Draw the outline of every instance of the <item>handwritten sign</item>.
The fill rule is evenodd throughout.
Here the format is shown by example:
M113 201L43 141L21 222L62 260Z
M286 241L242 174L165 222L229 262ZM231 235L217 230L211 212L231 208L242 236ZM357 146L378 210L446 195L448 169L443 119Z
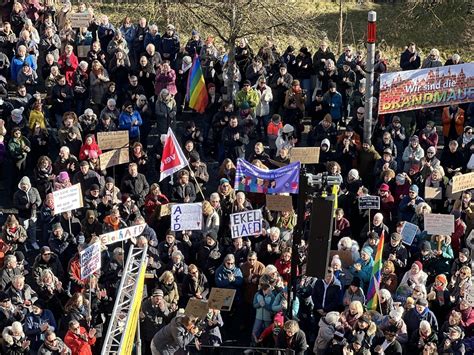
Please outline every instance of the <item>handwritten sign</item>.
M208 302L209 308L216 309L223 311L230 311L232 307L233 301L235 297L236 291L235 289L216 288L212 288L209 297Z
M437 235L443 235L450 236L454 231L454 215L442 214L436 214L431 213L427 214L424 214L424 222L425 230L428 234Z
M107 168L122 164L128 163L130 159L129 156L129 148L122 148L120 149L116 149L105 152L102 153L99 158L100 162L100 169L103 170L107 169Z
M442 188L440 187L437 188L425 186L425 200L441 200L442 198Z
M453 176L452 181L452 191L450 191L454 194L455 193L474 188L474 172Z
M171 207L171 230L174 231L197 230L202 230L202 203L186 203L184 204L176 204Z
M415 237L418 232L419 229L417 225L408 222L404 222L401 232L402 240L403 243L408 245L411 246Z
M285 212L294 210L293 209L292 198L291 196L283 195L273 195L267 194L266 197L266 207L271 211L280 211Z
M98 242L89 246L85 249L80 252L81 279L84 280L86 279L100 269L101 265L101 250L100 243Z
M230 217L230 222L231 232L232 238L236 238L241 237L261 234L262 230L262 215L261 210L257 209L258 210L254 210L231 214Z
M378 196L372 196L368 195L366 196L362 196L358 198L358 205L360 210L372 209L376 210L380 209L380 197Z
M69 15L69 18L71 22L73 28L88 27L91 21L91 16L89 13L85 12L83 13L73 13Z
M121 241L127 240L133 237L137 237L141 235L147 224L139 224L141 225L136 225L126 228L121 229L100 235L99 237L101 241L104 245L109 245Z
M83 202L81 186L79 183L70 187L58 190L53 192L54 208L55 215L70 211L83 207Z
M209 307L208 302L203 300L194 298L190 298L186 306L185 311L184 313L187 315L191 315L196 317L200 319L202 319L206 318L207 314L209 311Z
M290 153L290 163L298 161L302 164L315 164L319 163L320 149L319 147L292 147Z
M97 133L97 139L99 147L103 150L115 149L128 147L129 143L129 131L125 130L125 131L100 132Z

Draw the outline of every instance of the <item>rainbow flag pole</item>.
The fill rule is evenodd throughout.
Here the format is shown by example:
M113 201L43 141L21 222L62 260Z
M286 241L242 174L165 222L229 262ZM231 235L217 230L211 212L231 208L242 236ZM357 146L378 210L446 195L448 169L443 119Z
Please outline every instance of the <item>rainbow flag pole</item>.
M192 66L189 71L187 86L186 99L189 103L189 107L200 113L204 112L208 104L208 94L204 78L200 61L199 56L195 55Z
M372 277L371 277L367 295L367 309L372 310L376 310L377 308L379 293L381 277L382 267L382 258L384 242L384 232L382 232L377 249L374 261L372 272Z

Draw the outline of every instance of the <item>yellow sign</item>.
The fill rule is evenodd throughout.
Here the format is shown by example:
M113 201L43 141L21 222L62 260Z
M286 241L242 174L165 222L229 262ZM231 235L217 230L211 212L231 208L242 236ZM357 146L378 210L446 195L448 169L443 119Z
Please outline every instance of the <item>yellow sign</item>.
M139 319L139 314L142 302L145 276L146 268L143 264L140 271L137 288L132 304L129 317L131 317L127 323L122 340L121 350L121 354L127 355L131 355L135 344L135 336Z

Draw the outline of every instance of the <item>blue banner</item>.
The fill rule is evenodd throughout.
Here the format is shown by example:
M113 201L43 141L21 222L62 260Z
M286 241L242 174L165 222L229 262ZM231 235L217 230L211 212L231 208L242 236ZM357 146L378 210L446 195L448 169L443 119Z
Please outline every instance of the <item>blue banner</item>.
M246 192L269 193L290 193L294 194L298 193L299 185L300 162L295 162L274 170L263 170L242 159L238 159L236 170L236 178L234 188L237 190Z

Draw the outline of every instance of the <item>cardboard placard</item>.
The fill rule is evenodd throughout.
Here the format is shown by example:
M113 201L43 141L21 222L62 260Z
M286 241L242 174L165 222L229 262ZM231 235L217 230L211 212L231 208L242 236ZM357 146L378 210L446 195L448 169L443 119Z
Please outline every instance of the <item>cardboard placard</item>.
M171 230L174 231L201 230L202 228L202 203L185 203L183 204L176 204L172 205L171 210Z
M55 215L74 210L83 207L83 199L81 187L79 183L70 187L58 190L53 192L54 207L54 211Z
M404 222L401 232L402 240L403 243L408 245L411 246L416 235L419 229L417 225L408 222Z
M294 210L293 209L292 198L291 196L283 195L273 195L267 194L266 197L266 207L271 211L280 211L285 212Z
M470 172L472 173L468 173L460 175L453 176L452 181L452 193L460 192L474 188L474 172Z
M442 198L442 188L440 187L436 188L432 187L427 187L426 185L425 190L425 200L441 200Z
M428 214L424 214L424 221L425 231L432 235L441 235L450 236L454 231L454 215L448 214L436 214L430 213Z
M455 200L460 198L462 194L462 191L454 193L452 191L452 185L448 185L446 188L446 198L451 200Z
M129 133L128 129L123 131L101 132L97 132L97 142L101 150L105 150L114 149L124 148L129 146Z
M168 216L171 215L171 208L172 204L168 203L169 204L164 204L160 206L160 217Z
M230 311L232 307L233 301L235 297L236 291L235 289L212 288L209 296L208 303L209 308L216 309L223 311Z
M258 210L254 210L231 214L230 217L230 225L232 238L237 238L247 236L257 235L261 234L262 230L262 213L260 209L256 209Z
M101 265L101 250L100 243L98 242L89 246L85 249L80 252L81 279L84 280L86 279L100 269Z
M83 12L85 13L73 13L69 14L69 18L71 22L73 28L88 27L91 21L91 15L87 12Z
M127 240L133 237L137 237L141 235L147 224L139 224L141 225L136 225L126 228L121 229L100 235L99 237L101 241L104 245L109 245L121 241Z
M202 319L206 318L207 314L209 311L209 307L208 302L203 300L194 298L190 298L186 306L185 311L184 313L187 315L191 315L196 317L202 320Z
M368 195L366 196L362 196L358 198L358 205L360 210L371 209L377 210L380 209L380 196L372 196Z
M334 255L338 255L341 260L342 266L343 268L347 268L351 266L354 262L352 255L352 251L348 250L331 250L330 253L329 264L330 264Z
M293 147L290 151L290 162L292 163L298 161L302 164L315 164L319 163L320 147Z
M88 45L78 45L77 48L77 54L78 58L87 58L87 55L92 46Z
M127 163L130 161L129 152L129 148L122 148L120 149L116 149L105 152L102 153L99 158L100 166L100 170L104 170L110 167Z

